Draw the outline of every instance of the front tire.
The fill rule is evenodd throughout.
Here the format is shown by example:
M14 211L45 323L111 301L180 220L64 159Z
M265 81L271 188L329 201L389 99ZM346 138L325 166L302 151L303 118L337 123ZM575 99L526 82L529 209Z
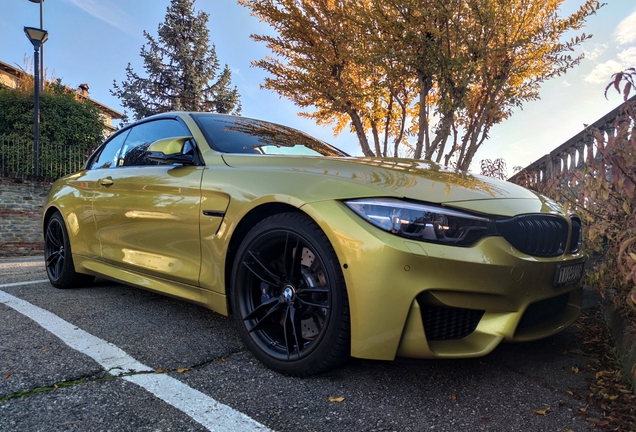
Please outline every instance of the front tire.
M89 285L94 280L93 276L77 273L74 267L68 233L66 229L64 221L60 213L56 212L48 220L45 227L44 243L45 257L45 264L49 280L54 287L62 289Z
M314 221L306 215L297 213L284 213L269 217L258 224L249 232L239 247L233 267L231 292L232 310L240 334L249 349L257 359L273 370L289 375L302 376L320 373L338 366L348 359L350 351L350 330L348 301L344 280L337 258L326 236Z

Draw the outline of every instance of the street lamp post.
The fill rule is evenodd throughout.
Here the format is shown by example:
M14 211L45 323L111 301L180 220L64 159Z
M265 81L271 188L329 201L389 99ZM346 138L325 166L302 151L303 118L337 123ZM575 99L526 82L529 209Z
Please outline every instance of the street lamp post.
M44 82L44 48L45 47L41 46L40 51L40 92L43 92ZM44 0L29 0L30 2L35 3L39 3L40 7L40 29L44 29L44 23L43 6Z
M39 50L48 38L48 32L42 29L30 27L24 27L24 31L30 41L34 47L34 137L33 160L33 173L36 178L39 174L39 144L40 130L39 132L40 118L39 102L40 96L39 55Z

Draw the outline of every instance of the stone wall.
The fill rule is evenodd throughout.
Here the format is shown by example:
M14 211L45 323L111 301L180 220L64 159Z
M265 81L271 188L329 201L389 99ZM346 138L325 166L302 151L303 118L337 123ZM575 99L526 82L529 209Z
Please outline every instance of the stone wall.
M14 256L35 255L43 253L43 240L41 222L43 205L47 194L52 184L48 183L1 178L0 183L0 257Z

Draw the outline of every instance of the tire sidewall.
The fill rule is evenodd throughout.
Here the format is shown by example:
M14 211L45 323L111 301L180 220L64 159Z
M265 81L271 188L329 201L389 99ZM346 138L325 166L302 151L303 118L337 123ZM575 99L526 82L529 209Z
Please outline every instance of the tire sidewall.
M61 273L57 279L53 278L50 273L48 267L46 269L49 280L54 287L62 289L73 288L89 284L93 281L94 277L86 274L77 273L75 270L69 236L64 219L60 212L55 212L48 220L44 229L45 255L45 261L47 257L47 232L51 224L54 220L60 224L63 237L64 256L64 260Z
M45 252L48 256L48 251L49 247L47 237L47 232L53 223L58 223L61 227L62 237L63 235L62 242L64 250L64 260L61 273L57 278L53 277L48 267L47 268L47 275L51 284L58 288L63 286L64 277L68 272L69 260L66 258L70 251L68 236L68 233L66 229L65 223L60 213L54 213L48 221L45 230ZM46 255L45 259L49 257Z

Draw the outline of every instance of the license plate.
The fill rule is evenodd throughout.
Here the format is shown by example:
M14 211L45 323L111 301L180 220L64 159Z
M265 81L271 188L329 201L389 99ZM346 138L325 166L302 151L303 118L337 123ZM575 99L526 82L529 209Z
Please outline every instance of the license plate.
M583 274L584 266L584 261L579 263L566 265L559 264L556 269L553 284L556 287L561 287L566 286L577 283L581 278Z

